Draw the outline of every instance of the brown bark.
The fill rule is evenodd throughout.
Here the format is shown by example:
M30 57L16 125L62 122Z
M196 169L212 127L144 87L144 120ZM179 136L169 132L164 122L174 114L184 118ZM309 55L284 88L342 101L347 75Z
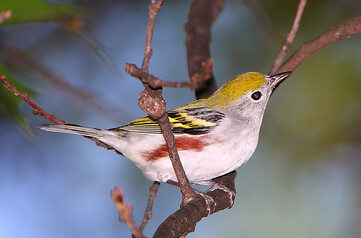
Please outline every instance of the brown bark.
M185 27L188 68L189 78L195 80L202 82L195 92L197 98L204 98L209 96L218 88L213 74L211 74L206 77L201 77L203 71L204 63L210 59L211 26L222 10L225 4L226 0L195 0L192 4L187 23Z
M232 207L234 197L230 197L230 194L220 189L216 189L216 190L208 192L205 194L212 198L214 202L213 206L209 207L206 203L204 199L200 199L194 200L190 202L174 213L165 220L158 228L153 237L156 238L162 238L166 237L169 238L178 237L184 234L194 231L196 223L200 221L201 219L210 215L216 212ZM236 191L234 182L236 177L236 171L233 172L215 179L213 181L226 187L235 194ZM208 207L210 211L207 210Z
M316 38L303 44L300 48L296 50L294 54L290 56L284 64L278 69L276 73L287 71L293 71L304 61L310 56L314 53L334 42L349 38L354 35L361 33L361 16L357 16L347 20L335 27L330 29Z
M45 110L32 99L29 95L25 93L20 91L16 88L7 80L6 76L4 76L0 74L0 80L4 87L10 91L15 95L21 98L32 107L33 107L33 114L35 115L39 115L51 121L56 124L66 124L66 121L61 120L57 118L56 117Z
M287 54L294 40L298 30L301 20L307 1L308 0L300 0L295 18L291 29L284 43L281 48L280 52L279 53L275 59L272 67L269 73L269 76L273 74L278 70Z
M148 204L147 205L142 221L139 227L139 229L142 233L147 223L152 217L152 212L153 204L155 200L160 183L158 182L154 182L151 186L149 190Z

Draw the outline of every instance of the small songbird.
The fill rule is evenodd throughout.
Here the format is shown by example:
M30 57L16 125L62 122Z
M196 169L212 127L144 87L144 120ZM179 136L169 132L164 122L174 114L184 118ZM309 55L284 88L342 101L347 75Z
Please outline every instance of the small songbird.
M225 84L208 98L197 100L184 106L171 110L167 112L175 138L176 146L183 166L187 176L192 184L202 184L213 178L223 175L236 169L248 161L254 152L258 143L259 133L265 109L273 90L292 73L286 72L273 75L266 75L255 72L248 72L234 78ZM172 181L176 183L177 179L168 155L167 147L157 122L148 117L144 117L133 121L126 125L110 129L102 129L90 128L73 125L46 125L39 127L46 131L76 134L97 139L127 157L141 169L146 177L154 181L165 182Z

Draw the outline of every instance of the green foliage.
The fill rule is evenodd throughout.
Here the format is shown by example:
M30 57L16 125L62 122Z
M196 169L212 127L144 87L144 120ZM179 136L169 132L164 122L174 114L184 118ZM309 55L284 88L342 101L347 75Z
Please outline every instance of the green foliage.
M12 10L12 14L11 18L3 22L3 25L8 25L28 23L58 20L74 16L78 14L82 11L82 8L73 5L65 4L58 4L49 2L42 0L0 0L0 12L8 10Z
M25 120L22 116L19 111L19 105L22 99L16 96L1 85L0 88L0 116L5 115L10 115L13 119L23 130L29 134L31 134L31 130ZM21 83L14 75L11 70L0 63L0 73L6 76L9 82L14 85L17 89L30 95L30 96L34 96L36 93L32 90L26 86Z

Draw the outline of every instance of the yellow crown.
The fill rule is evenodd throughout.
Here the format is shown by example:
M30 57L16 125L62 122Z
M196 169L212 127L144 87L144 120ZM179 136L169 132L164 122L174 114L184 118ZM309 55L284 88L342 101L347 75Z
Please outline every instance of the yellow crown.
M209 98L198 100L186 106L191 106L204 105L211 108L224 108L231 105L243 95L247 92L258 88L267 81L265 79L262 73L254 72L248 72L243 74L236 77L229 81L221 87L213 94Z

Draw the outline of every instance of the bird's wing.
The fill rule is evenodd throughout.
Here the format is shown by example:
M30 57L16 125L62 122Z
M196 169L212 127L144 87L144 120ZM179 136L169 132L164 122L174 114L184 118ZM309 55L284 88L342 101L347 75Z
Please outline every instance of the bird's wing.
M196 107L186 108L182 107L167 112L170 123L172 127L173 133L178 134L190 134L194 135L205 134L207 133L219 123L225 115L223 113L216 110L205 107ZM157 134L161 134L160 128L157 121L153 120L149 117L145 117L135 120L124 126L111 129L110 130L117 132Z

